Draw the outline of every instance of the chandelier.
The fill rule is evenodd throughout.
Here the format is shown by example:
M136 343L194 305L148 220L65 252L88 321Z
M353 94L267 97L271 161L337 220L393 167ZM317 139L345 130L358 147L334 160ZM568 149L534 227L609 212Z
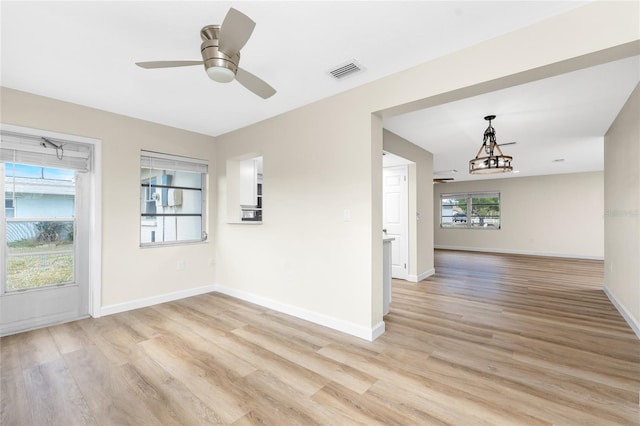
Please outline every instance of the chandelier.
M511 165L512 157L504 155L496 141L495 131L490 122L497 117L494 115L490 115L483 118L489 122L489 127L484 131L483 143L478 152L475 158L469 161L469 173L474 174L485 174L511 172L513 169ZM480 156L484 150L485 156Z

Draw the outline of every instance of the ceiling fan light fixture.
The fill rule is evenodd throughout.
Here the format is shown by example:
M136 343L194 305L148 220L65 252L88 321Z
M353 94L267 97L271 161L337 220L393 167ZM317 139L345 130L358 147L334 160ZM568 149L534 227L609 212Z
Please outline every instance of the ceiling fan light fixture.
M205 34L209 34L210 37L219 33L205 33L205 30L211 31L219 26L207 26L201 31L201 35L204 39L201 45L201 52L203 59L206 72L209 78L217 82L226 83L233 81L236 75L240 58L239 52L232 55L231 56L220 50L217 39L205 39Z
M233 81L235 77L235 73L231 69L224 67L217 66L213 66L206 69L207 74L209 78L217 82L223 83L227 83Z
M469 174L487 174L511 172L513 168L511 164L513 157L504 155L496 141L495 131L490 122L497 117L494 115L490 115L483 118L489 122L489 127L484 131L483 143L478 152L475 158L469 161ZM483 151L488 155L480 157Z

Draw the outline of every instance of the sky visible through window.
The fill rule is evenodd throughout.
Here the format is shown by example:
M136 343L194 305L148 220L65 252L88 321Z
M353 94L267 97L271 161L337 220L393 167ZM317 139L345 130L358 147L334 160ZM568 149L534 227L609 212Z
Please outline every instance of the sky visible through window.
M73 181L75 177L75 171L61 169L10 163L5 163L5 177L10 178L24 178L41 179L65 181Z

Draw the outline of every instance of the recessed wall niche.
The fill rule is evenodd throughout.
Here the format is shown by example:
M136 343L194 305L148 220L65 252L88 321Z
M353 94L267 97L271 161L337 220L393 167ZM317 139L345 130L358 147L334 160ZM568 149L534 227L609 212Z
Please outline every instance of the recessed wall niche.
M263 157L259 154L249 154L244 156L235 158L227 161L227 223L250 224L261 224L263 220L263 204L262 200L263 188Z

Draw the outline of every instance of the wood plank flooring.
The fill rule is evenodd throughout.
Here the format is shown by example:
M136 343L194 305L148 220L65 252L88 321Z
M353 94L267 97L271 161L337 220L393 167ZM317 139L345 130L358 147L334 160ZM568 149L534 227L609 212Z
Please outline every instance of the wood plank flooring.
M394 280L393 300L383 336L371 343L222 295L210 294L96 319L88 319L1 338L1 425L196 425L200 424L333 425L487 424L508 425L640 425L640 342L602 291L603 262L445 251L436 251L436 275L417 284Z

